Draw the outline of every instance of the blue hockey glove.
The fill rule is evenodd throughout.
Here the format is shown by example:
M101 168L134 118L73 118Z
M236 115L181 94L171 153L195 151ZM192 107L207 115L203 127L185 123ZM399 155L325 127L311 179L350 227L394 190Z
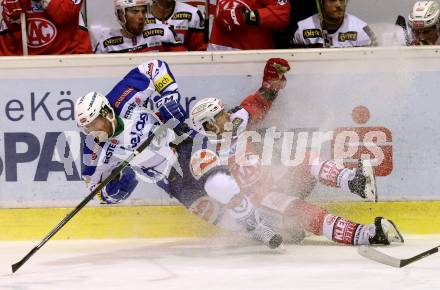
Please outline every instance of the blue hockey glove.
M183 124L185 120L186 120L188 116L186 112L178 100L173 99L163 104L159 109L159 111L160 115L165 123L171 119L173 119L173 118L178 120L180 124Z
M131 167L125 167L123 170L119 179L109 182L98 197L102 203L107 204L113 204L118 203L128 198L134 190L138 184L138 180L136 179L136 175L134 171Z

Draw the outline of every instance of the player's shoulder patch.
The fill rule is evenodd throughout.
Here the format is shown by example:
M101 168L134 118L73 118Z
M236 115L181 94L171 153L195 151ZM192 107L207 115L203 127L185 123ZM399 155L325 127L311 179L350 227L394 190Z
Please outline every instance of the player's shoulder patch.
M109 47L107 46L119 45L123 43L124 41L123 37L121 36L116 36L104 40L103 43L104 48Z
M164 35L164 29L162 28L154 28L152 29L148 29L143 31L143 37L146 38L153 36L159 35L162 36Z
M156 24L156 18L154 17L149 17L146 19L146 23L149 24Z
M315 28L311 29L304 29L303 32L303 38L306 39L311 38L315 38L322 37L322 34L321 29Z
M171 74L166 73L165 74L161 76L156 79L154 79L154 84L156 91L160 93L161 92L170 84L175 82L174 78L170 75Z
M344 33L339 33L338 36L338 40L339 42L352 41L356 41L358 38L358 32L356 31L348 31Z
M198 180L210 170L220 165L220 160L218 155L214 151L207 149L201 149L196 152L191 156L190 163L190 170L194 178Z
M233 135L236 135L239 131L240 126L241 126L244 121L242 118L237 117L232 120L232 129Z
M228 112L232 114L235 113L240 110L244 108L241 106L237 106L233 108L228 111Z
M176 20L186 20L190 21L192 18L192 13L190 12L180 11L182 12L178 12L173 15L171 19Z

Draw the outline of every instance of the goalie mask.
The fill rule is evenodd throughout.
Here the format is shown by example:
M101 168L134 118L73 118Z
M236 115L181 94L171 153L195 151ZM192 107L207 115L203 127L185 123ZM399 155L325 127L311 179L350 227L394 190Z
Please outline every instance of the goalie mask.
M91 92L77 99L75 106L75 117L77 125L87 134L91 133L97 137L101 142L104 141L114 134L115 130L115 113L108 100L105 96L100 93L96 92ZM103 117L111 123L111 134L107 134L107 132L101 131L95 131L90 129L96 121L99 116ZM111 118L109 115L111 112Z
M211 124L216 127L217 127L215 116L224 110L224 105L220 99L216 98L206 98L197 102L194 106L190 111L190 120L193 128L202 134L209 135L209 133L205 129L205 124L207 123Z

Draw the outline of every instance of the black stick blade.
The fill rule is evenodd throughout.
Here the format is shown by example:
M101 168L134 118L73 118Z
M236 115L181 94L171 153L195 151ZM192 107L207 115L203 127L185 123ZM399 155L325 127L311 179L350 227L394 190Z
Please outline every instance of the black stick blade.
M30 257L34 255L37 250L39 249L38 247L34 247L29 253L18 262L12 265L12 273L15 273Z
M404 17L400 15L399 15L396 20L395 24L401 27L407 28L406 27L406 21Z

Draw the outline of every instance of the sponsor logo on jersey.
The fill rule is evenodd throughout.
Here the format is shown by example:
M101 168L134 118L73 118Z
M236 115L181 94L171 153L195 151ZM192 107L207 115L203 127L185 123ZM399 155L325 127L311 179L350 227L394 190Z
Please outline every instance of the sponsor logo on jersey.
M114 105L116 107L114 108L119 108L119 107L123 101L133 90L134 89L130 87L126 89L117 99Z
M167 86L175 81L168 73L165 73L163 76L154 81L154 85L157 92L160 92L167 87Z
M146 38L153 36L159 35L162 36L164 35L164 29L162 28L155 28L153 29L149 29L144 31L143 33L143 37Z
M131 103L128 107L127 110L124 115L124 118L128 119L131 118L132 113L134 109L137 105L135 103Z
M28 46L33 48L37 48L42 47L48 45L53 42L57 35L57 29L55 25L47 19L39 18L30 18L26 21L28 21Z
M306 29L304 30L303 31L303 35L304 39L313 38L315 38L322 37L322 33L320 29Z
M242 118L234 118L232 122L232 128L233 136L235 136L236 135L238 130L240 126L244 121Z
M110 160L112 156L117 145L118 144L109 144L109 145L106 151L104 162L105 164L109 163Z
M192 14L189 12L178 12L174 14L171 19L176 20L191 20L192 18Z
M147 24L156 24L156 20L153 16L153 18L147 18L146 21Z
M105 40L104 40L103 44L104 48L109 47L107 46L119 45L123 43L124 41L122 36L115 36L117 37L112 37Z
M139 116L139 120L137 121L135 125L132 129L130 133L130 134L132 137L130 141L132 148L134 148L139 144L141 140L141 136L143 136L143 130L145 127L147 123L148 119L148 114L146 113L141 113ZM151 132L149 132L149 134L154 134Z
M72 3L75 5L79 5L81 2L81 0L72 0Z
M353 41L357 40L358 33L355 31L348 31L350 32L343 33L339 33L338 36L338 41L340 42L349 41Z
M195 179L199 179L211 169L219 165L220 163L219 156L218 158L217 154L210 150L206 149L203 149L198 151L191 156L190 163L190 170Z

